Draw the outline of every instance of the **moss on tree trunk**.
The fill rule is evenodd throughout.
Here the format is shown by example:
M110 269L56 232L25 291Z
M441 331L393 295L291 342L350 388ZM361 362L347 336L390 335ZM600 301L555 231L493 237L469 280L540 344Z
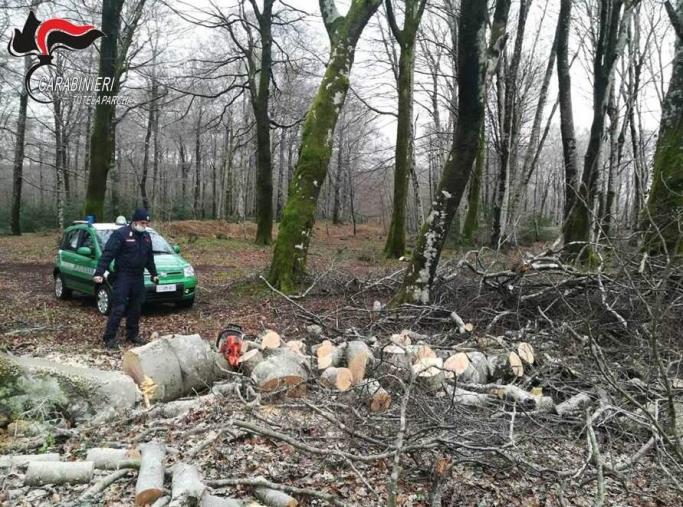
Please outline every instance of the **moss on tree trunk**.
M324 76L305 119L297 165L289 187L287 204L284 209L268 278L275 287L286 292L293 291L305 270L308 250L315 220L315 214L319 192L326 175L331 154L334 129L349 87L349 75L353 62L356 43L369 19L381 4L381 0L354 0L346 16L340 16L332 0L320 0L321 10L331 43L331 53Z
M394 301L399 302L409 301L426 304L430 298L430 290L447 233L468 182L479 144L480 132L484 117L484 98L486 67L485 55L486 51L484 32L486 16L486 3L478 0L463 0L462 5L458 41L459 85L458 115L459 119L454 142L444 167L431 211L420 232L415 250L401 288Z
M652 253L667 253L671 257L683 255L683 101L683 42L679 36L676 42L676 47L671 79L662 110L662 117L654 160L653 181L648 201L645 220L646 234L646 248ZM678 0L678 20L683 19L683 0Z

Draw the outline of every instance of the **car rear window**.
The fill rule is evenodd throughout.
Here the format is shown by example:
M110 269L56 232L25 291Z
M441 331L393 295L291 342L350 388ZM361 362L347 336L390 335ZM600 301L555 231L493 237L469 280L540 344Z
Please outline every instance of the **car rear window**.
M151 230L149 232L151 237L154 253L160 253L171 254L175 252L163 237L155 231ZM102 249L106 244L106 243L115 229L97 229L97 237Z

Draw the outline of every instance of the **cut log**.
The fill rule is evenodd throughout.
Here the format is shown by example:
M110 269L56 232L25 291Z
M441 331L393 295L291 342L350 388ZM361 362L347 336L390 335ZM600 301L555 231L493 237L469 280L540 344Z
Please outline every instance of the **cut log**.
M351 371L354 384L357 384L365 378L367 366L373 361L373 355L370 349L366 343L360 340L356 340L347 343L345 355L347 368Z
M285 347L301 355L305 355L305 345L303 341L299 340L290 340L286 342L285 343Z
M42 358L8 356L0 352L0 380L5 378L6 382L2 384L8 394L6 402L13 404L13 395L20 406L41 406L43 410L49 410L52 405L66 411L69 417L78 422L93 418L98 421L104 421L130 411L140 399L140 394L134 382L126 375L116 372L68 365ZM14 382L9 379L15 375L22 380Z
M458 380L464 383L482 384L487 382L489 374L487 357L483 353L476 351L467 353L469 365L463 373L458 378Z
M517 353L520 358L525 364L530 365L534 364L535 359L533 346L526 342L520 342L517 349Z
M390 365L400 369L408 369L411 365L409 356L406 352L406 348L396 345L388 345L382 349L381 353L382 361Z
M556 407L551 397L545 396L536 396L528 392L523 389L513 385L501 385L490 388L489 393L498 397L516 402L525 410L530 411L534 410L546 412L551 411Z
M413 371L416 376L417 383L424 389L429 392L433 392L439 390L443 385L445 379L443 367L443 361L441 358L433 357L427 357L418 361L413 367Z
M400 333L394 334L390 337L390 342L400 347L405 348L411 345L412 341L409 335L409 331L405 330Z
M166 450L164 444L154 441L139 445L142 457L135 489L135 501L137 506L143 506L152 503L164 495L164 462Z
M246 339L242 341L240 353L243 354L250 350L255 349L260 349L260 345L256 342L251 340L246 340Z
M198 507L244 507L245 504L241 501L236 499L229 498L225 498L209 494L206 491L202 496Z
M467 406L482 407L488 403L489 399L488 395L470 391L457 387L452 387L446 384L445 388L448 396L455 403Z
M470 361L466 353L461 352L455 354L451 356L445 361L443 365L445 372L446 378L460 377L467 370L470 365Z
M407 350L411 356L413 364L418 362L424 358L437 358L436 354L428 345L424 344L416 344L416 345L407 346Z
M201 479L200 474L196 466L183 463L178 463L173 466L172 487L171 501L169 505L175 507L183 507L189 505L197 505L206 488Z
M12 455L0 456L0 468L13 467L22 468L28 466L29 463L34 461L37 462L42 461L51 462L60 461L61 457L60 454L54 453L46 453L44 454L18 455Z
M366 379L355 387L354 390L360 398L372 412L382 412L386 410L390 407L392 401L391 396L380 384L376 379Z
M24 481L27 486L39 486L47 484L53 484L57 485L66 484L79 484L88 483L92 480L94 472L94 463L86 461L76 462L38 461L33 461L28 464Z
M555 412L562 417L570 415L578 414L582 411L584 407L591 405L592 401L588 394L583 392L575 395L555 406Z
M129 460L140 459L141 455L137 449L98 448L90 448L86 455L86 461L89 461L93 462L96 469L114 470L118 469L120 464L130 462Z
M325 340L319 344L317 344L312 347L312 351L316 356L318 358L325 356L329 354L334 350L334 346L331 341Z
M524 372L522 361L516 352L505 352L503 353L487 356L489 378L492 380L505 380L523 376Z
M272 330L266 330L259 335L260 348L263 350L268 349L274 349L280 347L281 343L281 339L280 335L276 332Z
M330 348L325 348L318 357L318 369L323 370L329 367L338 367L345 364L347 343L343 343L338 346L333 346Z
M335 389L342 392L348 390L353 384L353 375L350 369L346 368L329 367L321 374L321 383L326 387Z
M269 507L295 507L298 505L298 501L282 491L261 487L259 487L254 490L254 496Z
M269 357L257 365L252 372L251 377L259 389L262 391L268 392L286 388L288 396L295 397L302 396L305 392L305 382L308 377L308 373L302 357L286 349L281 349L278 353Z
M240 367L245 375L251 375L252 372L257 365L264 360L263 355L260 350L256 349L251 349L242 355L240 359Z
M198 335L168 335L140 347L128 350L123 357L123 370L134 379L138 385L142 385L148 377L151 381L152 389L150 393L151 400L170 401L190 393L207 388L220 378L224 377L229 368L222 355L212 350L212 346Z

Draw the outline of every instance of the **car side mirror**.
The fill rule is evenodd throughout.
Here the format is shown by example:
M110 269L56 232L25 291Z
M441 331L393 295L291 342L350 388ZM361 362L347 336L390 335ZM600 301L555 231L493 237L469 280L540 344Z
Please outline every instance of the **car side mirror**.
M84 246L82 246L77 249L77 254L83 256L89 257L92 256L92 251L90 247Z
M176 243L173 247L174 252L177 254L181 253L180 252L180 246L177 244Z

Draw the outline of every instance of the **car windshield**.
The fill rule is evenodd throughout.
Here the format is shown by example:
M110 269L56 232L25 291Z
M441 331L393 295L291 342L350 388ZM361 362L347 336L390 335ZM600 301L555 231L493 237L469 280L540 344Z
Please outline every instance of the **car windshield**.
M153 249L154 253L165 254L171 254L175 252L163 237L155 231L147 229L150 235L152 240ZM115 229L97 229L97 237L102 249Z

